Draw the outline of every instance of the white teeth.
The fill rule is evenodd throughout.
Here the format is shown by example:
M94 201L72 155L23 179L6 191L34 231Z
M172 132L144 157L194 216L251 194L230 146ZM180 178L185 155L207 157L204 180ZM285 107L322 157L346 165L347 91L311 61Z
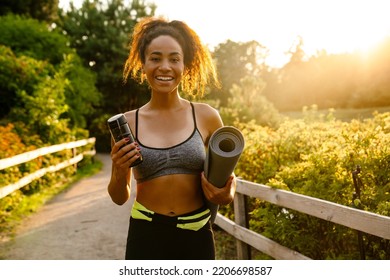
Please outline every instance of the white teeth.
M159 76L157 77L156 78L156 79L164 81L169 81L174 79L171 77L167 77Z

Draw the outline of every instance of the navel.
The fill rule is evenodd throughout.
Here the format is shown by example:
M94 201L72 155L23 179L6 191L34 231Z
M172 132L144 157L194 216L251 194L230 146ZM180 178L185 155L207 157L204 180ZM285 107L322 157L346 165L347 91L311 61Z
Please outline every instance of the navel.
M170 216L176 216L176 213L174 211L170 211L170 213L169 211L167 215Z

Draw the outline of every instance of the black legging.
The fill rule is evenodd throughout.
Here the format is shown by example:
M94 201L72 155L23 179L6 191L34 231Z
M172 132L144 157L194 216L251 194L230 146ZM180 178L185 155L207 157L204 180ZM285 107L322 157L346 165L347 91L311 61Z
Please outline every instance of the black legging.
M211 260L215 259L215 254L214 237L210 222L207 223L204 227L197 231L181 229L173 226L160 223L130 218L130 222L127 240L126 253L126 260L132 259L135 260Z

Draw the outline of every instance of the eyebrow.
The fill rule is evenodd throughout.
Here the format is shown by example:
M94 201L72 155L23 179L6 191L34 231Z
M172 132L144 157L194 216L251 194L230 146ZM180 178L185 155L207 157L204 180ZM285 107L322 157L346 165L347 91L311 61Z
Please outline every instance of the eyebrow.
M156 51L149 53L152 55L162 55L162 52ZM170 56L178 55L182 56L183 55L179 52L173 52L168 55Z

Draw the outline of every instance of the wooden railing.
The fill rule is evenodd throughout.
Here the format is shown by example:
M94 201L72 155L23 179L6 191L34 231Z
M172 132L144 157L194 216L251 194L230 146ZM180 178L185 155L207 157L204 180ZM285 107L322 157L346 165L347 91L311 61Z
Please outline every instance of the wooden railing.
M0 170L30 161L42 156L65 150L72 149L73 157L58 164L54 165L44 168L38 170L32 173L27 175L19 180L15 183L0 187L0 199L25 186L29 184L33 181L43 176L49 172L55 172L71 165L75 165L83 159L85 155L95 155L96 152L94 146L90 150L77 154L76 148L90 144L94 144L96 140L95 138L88 138L90 139L77 140L79 141L65 143L41 148L28 152L17 155L9 158L1 159L0 162Z
M383 238L390 239L390 217L385 216L341 205L327 201L283 190L272 188L268 186L238 179L237 182L237 192L234 201L234 222L218 213L214 223L237 239L237 259L250 259L247 247L249 245L262 252L276 259L282 260L309 259L309 258L297 252L285 247L266 237L250 230L246 228L247 223L246 218L247 214L245 208L245 196L258 198L276 205L294 210L328 221L338 224Z

